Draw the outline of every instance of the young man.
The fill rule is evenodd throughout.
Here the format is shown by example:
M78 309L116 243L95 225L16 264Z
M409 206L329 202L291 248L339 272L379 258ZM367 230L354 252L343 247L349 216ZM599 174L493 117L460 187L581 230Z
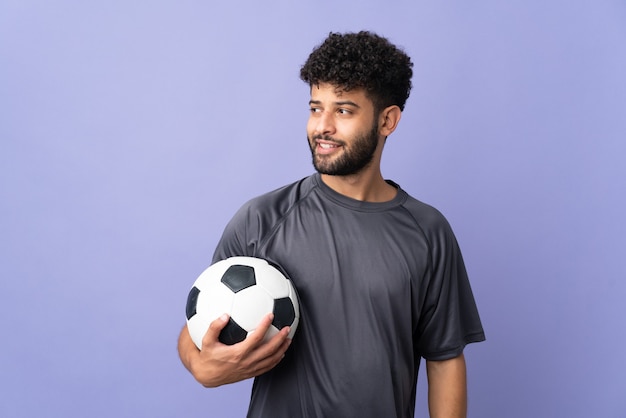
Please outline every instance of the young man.
M226 314L212 323L198 351L184 326L178 341L181 361L199 382L209 388L255 376L248 416L277 418L312 417L414 417L417 376L421 357L426 359L431 417L464 417L466 413L466 372L463 350L466 344L485 339L457 242L446 220L437 210L413 198L394 183L383 179L380 163L385 140L397 127L411 87L412 64L408 56L383 38L369 32L332 34L312 52L301 71L301 78L310 85L310 118L306 129L316 174L252 200L243 206L226 227L212 262L238 255L261 257L281 266L298 289L302 319L292 344L287 338L287 327L267 343L261 340L272 319L268 314L256 332L240 343L229 347L218 342L218 334L228 321Z

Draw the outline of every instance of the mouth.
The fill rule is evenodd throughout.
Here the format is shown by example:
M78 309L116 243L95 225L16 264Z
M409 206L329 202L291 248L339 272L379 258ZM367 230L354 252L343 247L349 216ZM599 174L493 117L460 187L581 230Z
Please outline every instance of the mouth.
M331 154L335 152L343 146L343 145L337 142L325 140L318 139L315 140L316 146L316 150L318 154L326 155Z

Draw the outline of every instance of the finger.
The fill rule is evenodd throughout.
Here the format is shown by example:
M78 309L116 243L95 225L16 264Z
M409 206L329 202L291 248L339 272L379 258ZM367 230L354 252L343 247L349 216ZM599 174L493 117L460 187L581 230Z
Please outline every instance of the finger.
M254 331L249 334L246 339L242 342L249 350L253 349L261 344L264 340L264 338L271 325L274 318L273 312L265 315L259 323Z
M290 327L286 326L279 330L279 332L267 341L267 347L270 352L274 352L279 350L285 343L292 341L288 337L290 331ZM288 343L287 346L288 348Z
M289 336L290 331L290 327L285 327L280 330L279 334L276 336L277 338L270 340L270 346L276 343L277 350L282 352L284 355L284 353L290 345L292 340Z
M268 356L259 360L256 364L256 368L254 372L254 376L257 376L266 372L272 369L285 357L285 353L290 345L291 343L291 339L285 339L279 347L280 348Z
M227 324L229 320L229 314L223 314L218 318L211 322L207 331L203 337L202 342L202 347L204 347L214 343L218 341L219 335L222 330Z
M271 359L277 363L283 356L291 343L291 339L288 338L289 328L285 327L280 330L278 334L274 335L271 339L265 341L263 345L260 346L256 349L258 358L261 360Z

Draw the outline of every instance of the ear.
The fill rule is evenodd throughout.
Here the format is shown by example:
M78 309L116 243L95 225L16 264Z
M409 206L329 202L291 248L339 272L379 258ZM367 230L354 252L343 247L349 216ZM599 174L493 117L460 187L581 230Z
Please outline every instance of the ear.
M386 108L380 113L379 120L379 134L385 137L389 136L396 128L401 118L402 111L400 109L397 105L393 105Z

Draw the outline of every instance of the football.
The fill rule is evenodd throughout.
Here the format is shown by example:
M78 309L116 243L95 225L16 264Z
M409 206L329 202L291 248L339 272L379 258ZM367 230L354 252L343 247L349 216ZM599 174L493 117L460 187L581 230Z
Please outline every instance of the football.
M290 337L292 339L298 325L300 316L297 294L290 280L278 269L263 259L252 257L231 257L213 264L200 274L192 286L187 299L186 310L187 326L192 339L196 346L201 349L203 338L211 322L226 312L231 316L229 322L219 335L219 339L223 344L231 345L242 341L254 330L265 315L273 311L274 319L264 338L269 339L285 326L290 326Z

